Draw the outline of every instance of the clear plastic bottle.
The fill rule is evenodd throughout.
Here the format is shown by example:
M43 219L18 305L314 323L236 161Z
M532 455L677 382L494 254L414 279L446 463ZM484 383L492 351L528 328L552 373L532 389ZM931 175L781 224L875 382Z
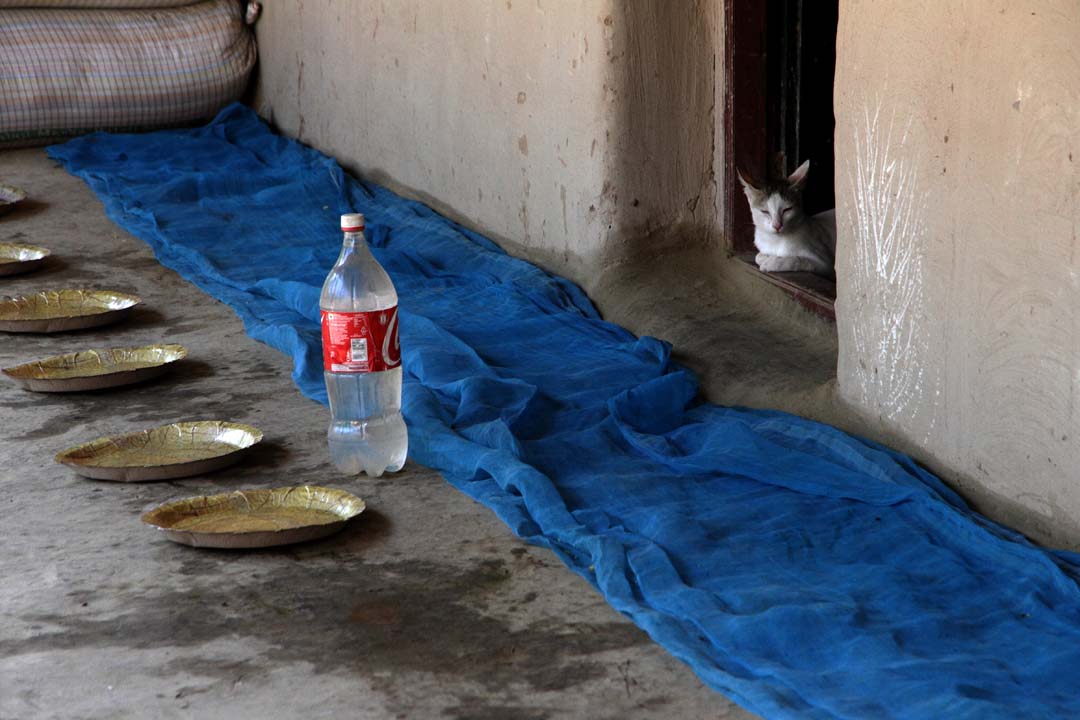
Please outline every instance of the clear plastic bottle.
M344 473L355 475L364 472L373 477L402 469L406 459L408 442L406 427L401 414L402 373L398 337L397 294L390 278L371 253L365 240L363 214L348 214L340 216L344 238L341 254L325 281L320 298L324 359L324 375L330 404L332 419L328 432L328 445L333 464Z

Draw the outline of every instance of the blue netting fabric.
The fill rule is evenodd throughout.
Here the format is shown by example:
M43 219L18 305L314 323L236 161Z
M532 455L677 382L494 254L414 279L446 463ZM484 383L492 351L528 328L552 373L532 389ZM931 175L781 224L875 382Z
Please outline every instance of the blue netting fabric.
M1080 596L1077 555L1044 550L970 510L960 498L909 458L830 427L786 414L714 406L698 400L695 377L671 362L668 345L604 322L577 286L502 252L493 243L419 204L346 175L332 159L272 132L248 109L235 104L204 128L139 135L89 135L49 149L50 154L91 185L117 223L152 246L159 260L237 311L250 335L294 357L296 385L309 397L324 402L318 319L318 290L339 249L338 214L351 210L366 214L372 250L394 279L400 296L405 405L413 459L440 470L451 484L488 506L519 536L550 548L660 643L691 665L705 682L768 718L1080 718Z

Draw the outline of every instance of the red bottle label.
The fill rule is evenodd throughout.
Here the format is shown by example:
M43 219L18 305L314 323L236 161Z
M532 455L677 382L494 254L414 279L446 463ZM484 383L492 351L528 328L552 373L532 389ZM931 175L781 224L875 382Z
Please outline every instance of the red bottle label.
M357 373L380 372L398 367L401 363L398 329L398 307L394 307L382 310L357 313L344 313L321 311L324 370L340 373Z

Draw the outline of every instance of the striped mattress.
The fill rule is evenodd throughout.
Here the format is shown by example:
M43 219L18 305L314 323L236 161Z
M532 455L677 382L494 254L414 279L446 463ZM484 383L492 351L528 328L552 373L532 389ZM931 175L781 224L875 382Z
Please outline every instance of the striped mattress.
M34 8L5 8L19 0L0 0L0 147L40 144L96 130L132 131L185 124L211 118L221 107L241 96L256 58L254 38L244 22L241 5L235 0L208 0L178 6L132 9ZM74 0L96 5L178 5L180 0ZM52 0L69 5L73 0Z
M112 8L132 8L137 9L175 7L194 4L200 0L0 0L0 9L15 8L93 8L101 9Z

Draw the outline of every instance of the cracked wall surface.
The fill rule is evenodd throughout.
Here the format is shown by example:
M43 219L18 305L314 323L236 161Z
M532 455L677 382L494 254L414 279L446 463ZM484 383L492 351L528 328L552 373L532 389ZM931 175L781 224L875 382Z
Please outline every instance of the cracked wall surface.
M843 398L866 416L868 434L888 438L940 471L980 508L1050 545L1080 547L1080 383L1080 262L1076 229L1080 221L1080 84L1080 55L1074 39L1080 35L1080 8L1073 2L941 3L924 0L889 3L843 0L838 44L837 133L839 387Z

